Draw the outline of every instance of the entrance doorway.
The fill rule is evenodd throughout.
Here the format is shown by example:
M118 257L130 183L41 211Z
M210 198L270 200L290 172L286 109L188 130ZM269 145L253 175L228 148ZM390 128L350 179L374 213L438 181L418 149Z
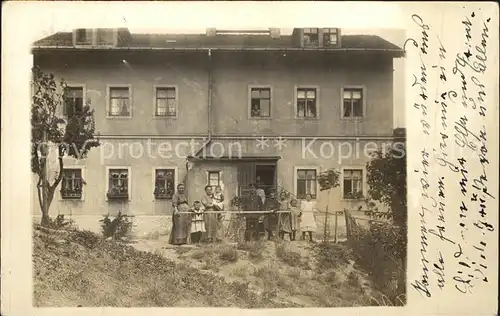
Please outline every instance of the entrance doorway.
M269 194L269 189L273 188L276 189L276 164L256 164L255 171L255 177L257 185L261 187Z

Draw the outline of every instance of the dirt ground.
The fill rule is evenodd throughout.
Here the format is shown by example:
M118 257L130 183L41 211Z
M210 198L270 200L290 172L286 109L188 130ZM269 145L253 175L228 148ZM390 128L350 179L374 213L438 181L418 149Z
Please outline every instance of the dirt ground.
M103 240L93 233L77 231L60 235L35 230L33 262L34 266L35 306L177 306L222 306L248 308L319 307L341 307L373 305L378 293L373 289L368 275L359 269L348 253L348 249L341 244L324 246L304 241L278 242L269 241L245 244L233 244L229 243L175 246L169 245L167 235L156 234L141 238L129 245Z

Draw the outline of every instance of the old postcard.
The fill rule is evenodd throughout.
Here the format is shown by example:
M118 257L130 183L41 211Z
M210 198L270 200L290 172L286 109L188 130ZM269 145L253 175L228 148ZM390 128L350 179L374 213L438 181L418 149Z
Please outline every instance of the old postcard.
M303 313L303 308L315 308L314 313L445 315L493 315L497 312L498 246L498 7L491 3L423 3L204 2L34 3L6 4L2 44L2 311L5 315L134 314L253 312Z

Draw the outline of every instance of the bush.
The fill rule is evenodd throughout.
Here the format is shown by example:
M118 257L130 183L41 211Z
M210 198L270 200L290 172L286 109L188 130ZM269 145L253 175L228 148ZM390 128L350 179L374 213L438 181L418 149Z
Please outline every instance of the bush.
M331 243L327 242L319 243L315 248L315 253L318 264L318 268L322 270L328 270L337 268L341 265L349 262L349 261L354 259L354 256L352 250L344 245Z
M86 230L75 230L70 236L71 240L84 246L91 249L96 247L102 240L98 235L90 231Z
M395 304L399 304L395 299L405 293L405 287L397 285L405 283L405 268L402 260L406 255L406 235L403 230L389 223L379 223L373 222L368 230L358 229L353 232L353 237L350 243L357 257L356 261L368 271L372 277L375 285Z
M102 233L105 238L111 237L115 240L120 240L124 238L131 237L132 232L133 224L128 215L123 215L120 211L115 218L111 220L108 213L100 220L101 224Z
M48 228L57 230L64 229L68 229L73 228L75 222L71 219L65 219L64 215L63 214L59 214L55 219L49 218Z

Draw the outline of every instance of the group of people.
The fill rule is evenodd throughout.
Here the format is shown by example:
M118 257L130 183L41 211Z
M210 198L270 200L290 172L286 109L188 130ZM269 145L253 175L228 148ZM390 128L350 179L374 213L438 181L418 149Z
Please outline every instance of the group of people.
M270 240L274 238L274 232L278 232L280 239L284 239L287 234L290 241L296 240L297 232L302 232L302 239L306 239L313 240L313 234L316 230L316 222L315 218L316 204L312 199L312 194L306 194L305 199L300 204L296 198L288 199L288 195L284 192L281 193L279 199L276 198L276 192L272 189L267 197L264 190L252 184L250 187L250 192L248 196L244 197L242 204L243 211L248 214L246 218L245 240L247 241L260 239L262 235L267 233L267 239Z
M220 235L223 216L222 212L225 210L224 203L224 197L220 186L216 187L214 193L212 186L207 185L205 188L205 195L199 200L195 200L191 208L185 193L185 188L183 184L177 185L177 191L172 198L173 213L172 220L172 231L170 241L171 244L180 245L188 243L189 236L192 243L199 243L204 233L208 242L218 241L222 239Z
M283 239L288 235L291 241L296 240L297 232L302 232L302 239L308 239L312 241L316 226L315 215L316 205L312 198L311 194L307 194L304 200L299 204L297 199L288 199L287 194L282 192L279 199L276 198L276 192L272 189L267 197L262 188L258 188L254 185L250 185L250 193L242 198L241 205L246 220L245 241L258 240L267 233L267 240L275 238L274 233L278 232L279 238ZM172 199L173 212L172 221L172 230L170 244L179 245L189 243L199 243L204 235L207 242L222 241L222 224L225 208L225 200L220 186L213 187L209 185L205 186L205 195L190 206L185 193L185 188L183 184L178 184L177 190Z

